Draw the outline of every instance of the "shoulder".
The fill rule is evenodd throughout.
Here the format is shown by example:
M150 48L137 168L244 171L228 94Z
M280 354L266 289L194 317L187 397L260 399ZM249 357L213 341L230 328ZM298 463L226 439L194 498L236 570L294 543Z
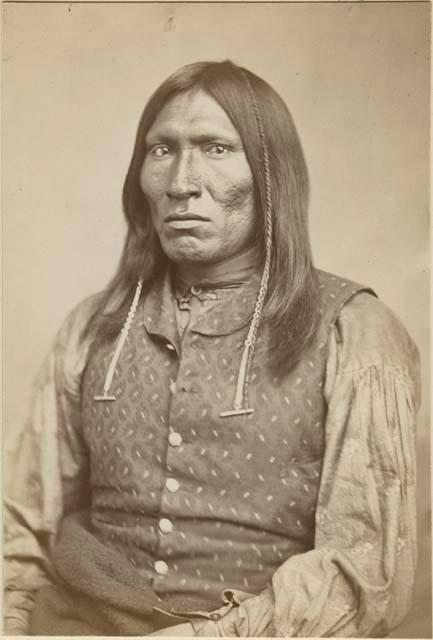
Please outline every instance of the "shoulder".
M56 388L63 397L64 393L75 400L79 398L81 377L86 365L91 342L81 339L82 333L89 319L98 308L102 299L102 294L98 293L84 299L69 312L61 324L39 370L33 382L33 388L36 399L45 389L50 393L52 388Z
M98 292L85 298L69 311L62 324L58 333L57 341L64 344L71 341L74 342L78 342L85 327L91 317L98 309L101 303L103 296L103 292Z
M328 361L330 357L338 369L338 373L347 373L371 367L392 369L397 375L409 381L419 383L419 354L416 345L399 319L376 295L373 289L367 285L354 282L346 278L316 269L320 288L322 304L329 309L328 316L331 326ZM338 364L334 357L338 353ZM331 298L333 303L329 304Z
M376 294L371 288L335 274L316 269L316 273L319 290L319 303L320 307L321 323L327 333L329 326L333 325L337 320L343 308L356 296L363 292L367 292L373 298Z
M103 292L88 296L78 304L68 313L57 334L53 348L54 361L57 381L62 381L64 389L78 395L81 377L86 367L91 347L91 341L89 337L83 338L83 332L89 320L102 304Z
M369 292L361 290L348 299L339 311L335 324L336 341L339 345L339 370L350 370L359 369L371 366L390 367L397 370L413 379L417 374L419 363L419 355L416 345L399 319L384 303Z
M374 291L368 286L356 282L338 275L321 270L315 269L322 303L328 304L332 300L334 301L333 305L338 309L350 299L354 295L361 291L368 291L370 294L375 295Z

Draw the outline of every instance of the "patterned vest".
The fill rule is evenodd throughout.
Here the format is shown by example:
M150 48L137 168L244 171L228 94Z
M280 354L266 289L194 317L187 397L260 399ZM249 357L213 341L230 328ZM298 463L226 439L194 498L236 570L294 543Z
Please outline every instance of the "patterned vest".
M260 357L260 342L266 341L266 328L259 329L259 348L254 357L249 386L249 402L254 414L222 418L219 413L232 407L241 355L257 292L257 283L243 286L226 299L212 302L186 330L181 344L176 325L174 302L167 279L148 293L138 310L118 363L111 390L117 398L114 402L96 402L93 397L101 392L114 345L98 349L90 358L83 380L83 433L90 455L93 529L102 542L120 551L140 572L148 585L161 594L199 594L218 606L222 589L231 588L257 593L268 585L276 568L290 556L310 550L314 544L315 514L324 450L324 425L327 413L323 393L329 331L343 305L363 287L319 270L321 297L321 322L316 336L293 371L282 377L272 377Z

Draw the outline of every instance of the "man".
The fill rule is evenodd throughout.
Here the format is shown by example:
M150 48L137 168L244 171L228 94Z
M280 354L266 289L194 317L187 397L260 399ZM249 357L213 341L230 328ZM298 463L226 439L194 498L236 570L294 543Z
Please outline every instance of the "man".
M165 81L148 102L141 120L123 195L128 232L118 272L104 292L83 302L65 321L39 380L31 420L23 434L16 466L29 483L11 488L7 534L6 631L13 633L106 635L381 636L398 624L410 606L416 556L414 424L418 402L418 352L402 326L367 288L313 268L307 232L308 182L306 167L295 126L281 98L262 79L230 62L190 64Z

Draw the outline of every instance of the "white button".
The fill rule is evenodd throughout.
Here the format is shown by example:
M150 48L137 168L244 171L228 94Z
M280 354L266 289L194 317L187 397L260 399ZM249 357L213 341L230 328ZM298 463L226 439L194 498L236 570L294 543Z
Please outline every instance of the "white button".
M171 343L167 343L166 345L167 349L174 351L175 349L175 348Z
M179 447L182 443L182 435L176 432L172 432L169 434L168 441L169 439L169 444L174 447Z
M179 488L179 482L174 478L167 478L165 484L165 485L169 492L175 493Z
M167 575L169 569L167 564L163 561L159 560L154 563L154 569L157 574L162 575Z
M159 528L161 532L165 534L167 533L171 533L173 530L173 524L170 520L166 518L163 518L159 520Z

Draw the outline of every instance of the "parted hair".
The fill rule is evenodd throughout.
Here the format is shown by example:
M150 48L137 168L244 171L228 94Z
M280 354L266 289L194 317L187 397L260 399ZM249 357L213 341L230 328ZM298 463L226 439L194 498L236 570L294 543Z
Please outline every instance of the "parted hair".
M90 336L94 345L112 339L121 331L139 277L143 280L144 292L167 266L168 260L164 254L152 223L149 204L140 186L140 174L146 152L145 137L163 107L174 97L184 92L201 89L215 99L230 119L241 138L254 181L256 210L260 219L256 238L262 263L265 255L266 219L265 213L266 199L265 176L263 158L263 144L267 146L271 183L272 207L272 254L269 280L263 310L262 322L266 322L270 329L269 363L274 370L284 372L290 370L299 359L303 349L315 334L319 318L319 292L317 276L313 265L307 224L309 192L308 172L301 144L294 122L284 101L270 85L252 72L229 61L217 62L196 62L183 67L164 81L148 100L139 123L132 157L123 188L123 208L127 223L127 234L117 271L111 281L98 299L97 306L83 331L83 336ZM264 138L259 135L251 90L259 111Z

